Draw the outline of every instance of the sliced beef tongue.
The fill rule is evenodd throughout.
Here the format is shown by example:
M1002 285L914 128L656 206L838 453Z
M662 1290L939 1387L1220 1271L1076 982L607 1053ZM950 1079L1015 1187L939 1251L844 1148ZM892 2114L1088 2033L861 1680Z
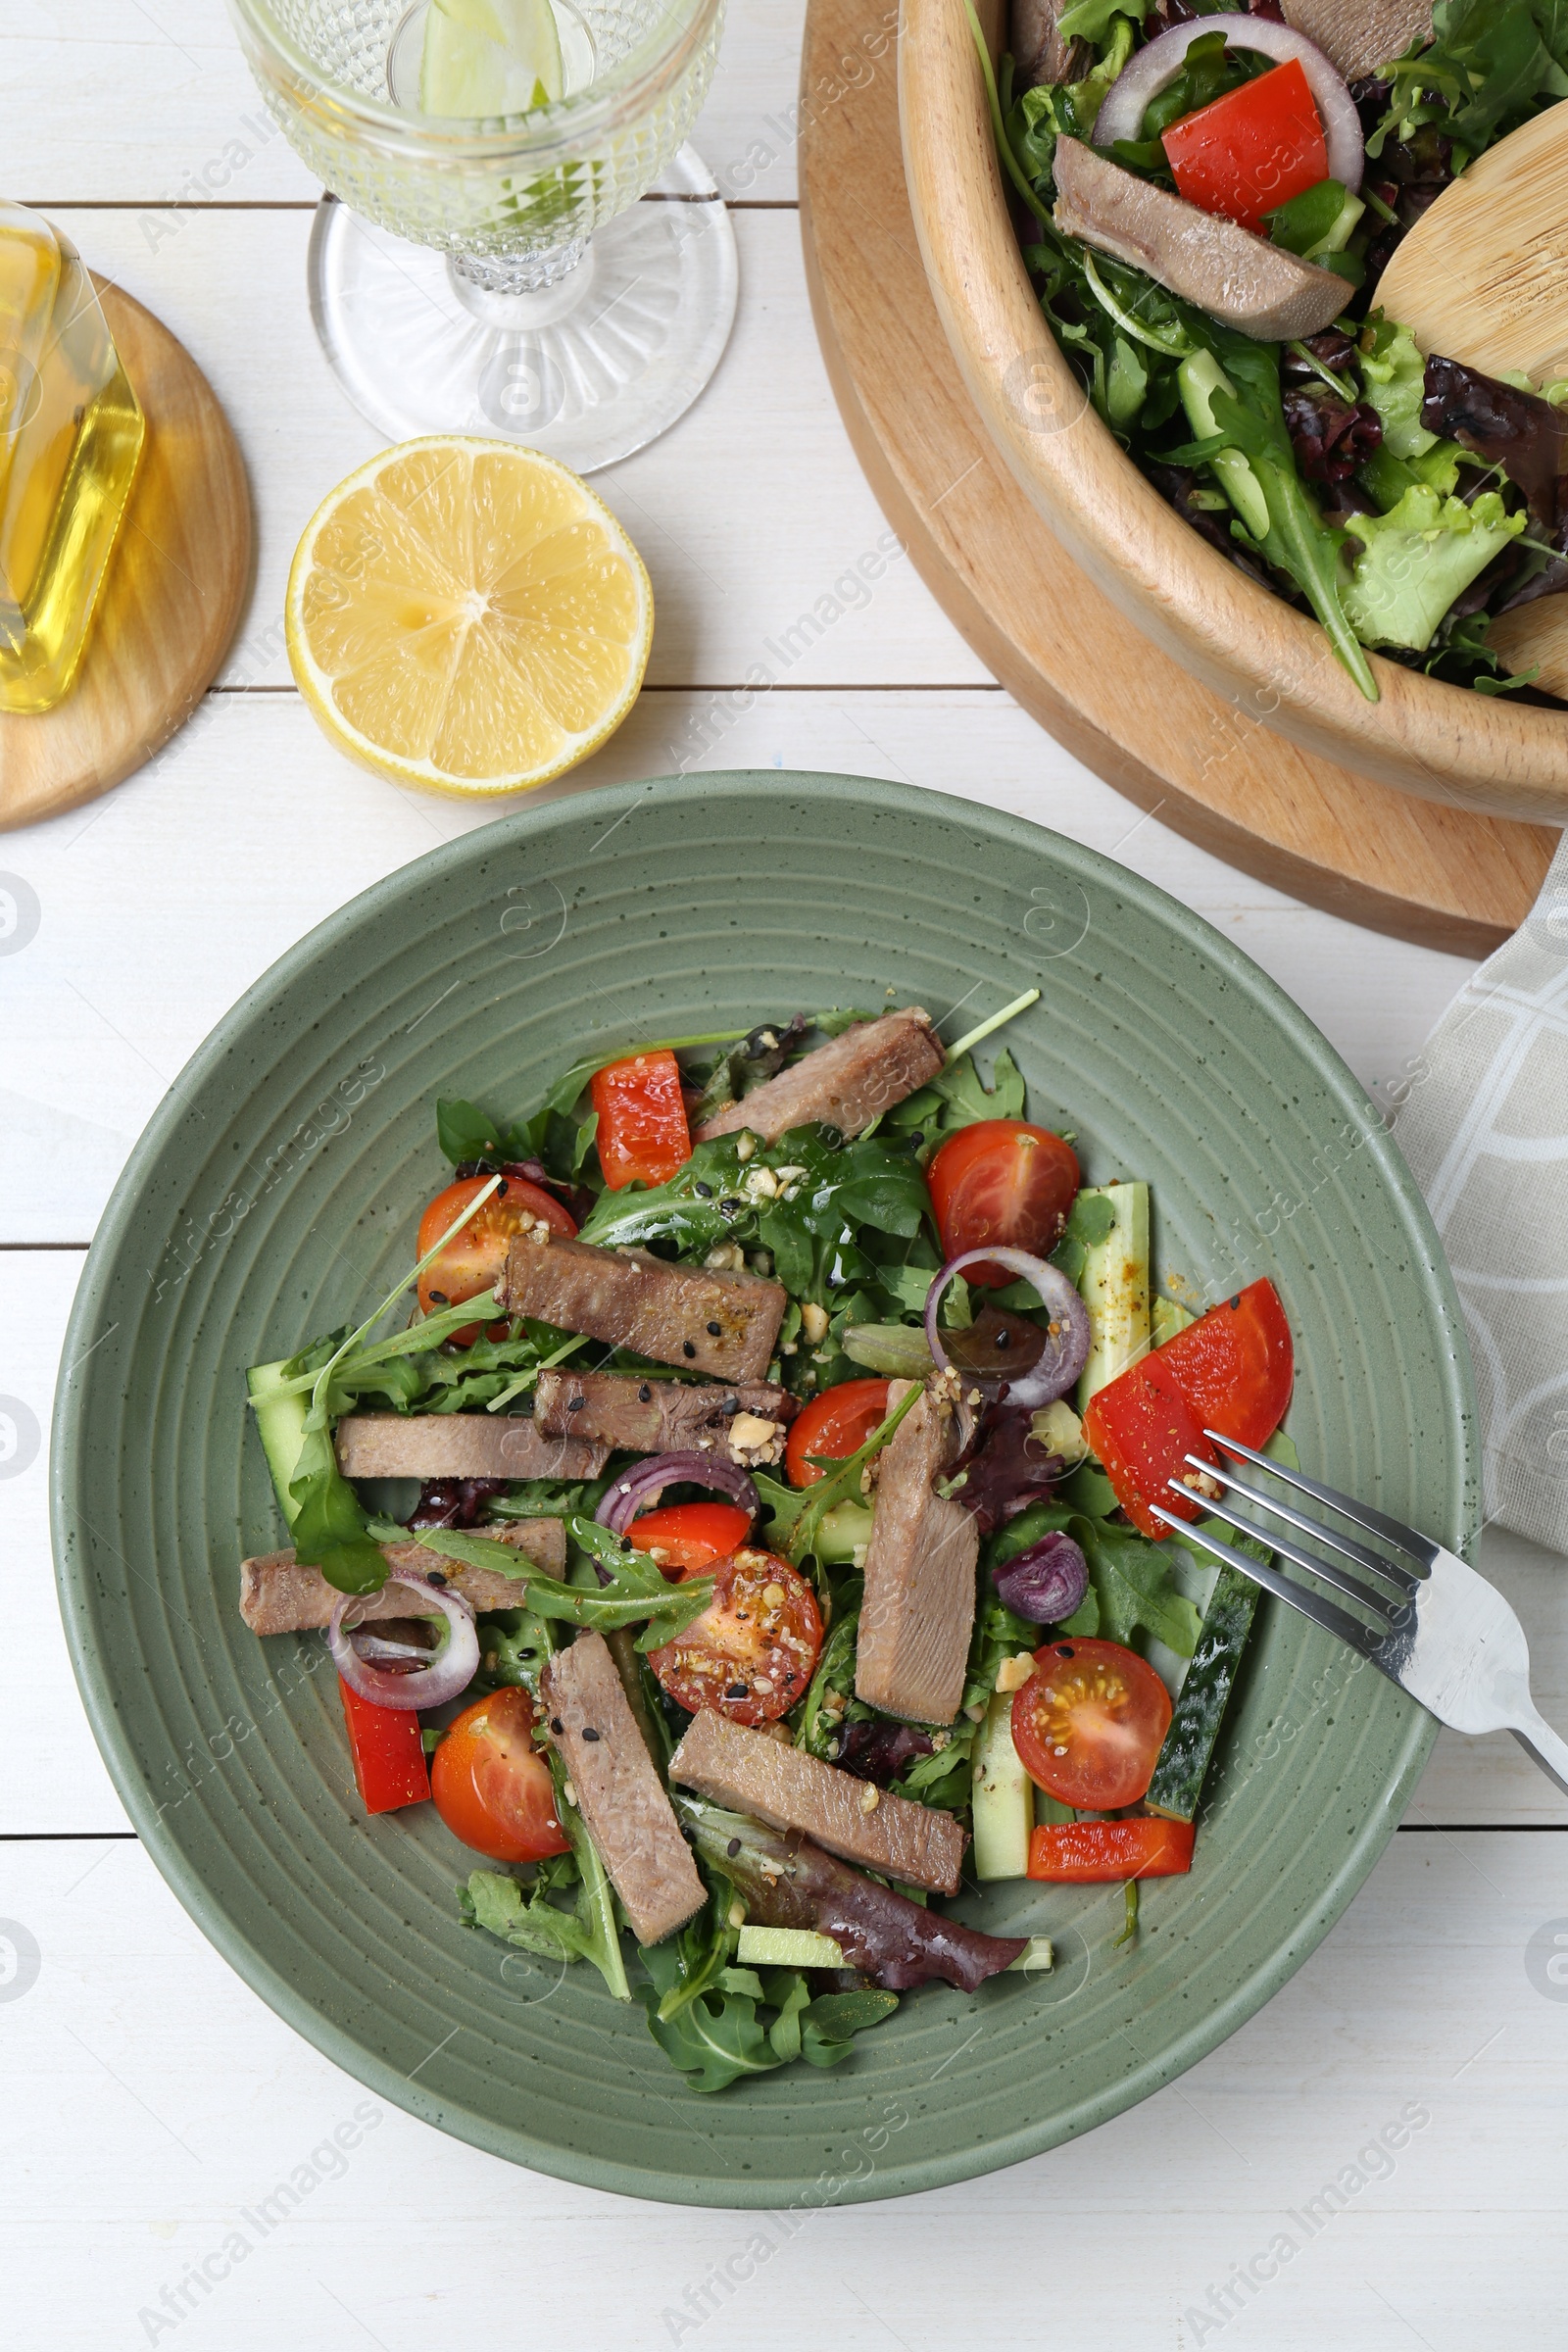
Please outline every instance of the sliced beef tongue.
M541 1694L551 1741L562 1758L581 1815L641 1945L655 1945L685 1923L707 1901L707 1892L677 1823L666 1792L633 1716L612 1653L600 1634L584 1634L548 1661L541 1678Z
M1262 341L1307 337L1327 327L1345 307L1346 280L1305 262L1231 220L1207 213L1111 162L1078 140L1063 137L1056 145L1054 168L1057 191L1055 227L1147 272L1164 287L1217 318Z
M944 1386L932 1386L905 1417L880 1457L873 1525L865 1561L863 1596L858 1631L856 1695L884 1712L928 1724L951 1724L960 1705L975 1606L979 1531L977 1521L961 1503L936 1494L934 1483L953 1465L962 1441L958 1411ZM889 1390L889 1409L903 1399L908 1384L892 1383Z
M1284 0L1284 21L1322 50L1347 82L1354 81L1400 57L1414 41L1432 38L1432 0Z
M700 1384L614 1374L551 1371L541 1374L535 1390L535 1420L550 1438L573 1436L613 1449L644 1453L709 1449L749 1461L756 1457L763 1426L770 1435L765 1450L776 1460L782 1449L783 1434L799 1406L783 1389L763 1383Z
M351 1414L338 1421L334 1443L340 1469L350 1479L416 1478L421 1481L523 1480L541 1478L571 1482L595 1478L603 1468L609 1447L574 1432L568 1437L548 1434L533 1417L480 1413L442 1414Z
M259 1636L324 1629L341 1594L317 1568L299 1564L291 1548L243 1560L240 1575L240 1614L249 1628ZM456 1561L419 1544L386 1545L384 1550L392 1580L402 1566L428 1576L442 1577L478 1612L511 1608L520 1605L526 1590L521 1580ZM552 1518L484 1529L485 1537L517 1549L550 1575L560 1578L566 1564L564 1523ZM359 1622L439 1614L436 1602L417 1588L390 1583L359 1603Z
M695 1716L670 1762L671 1779L731 1809L744 1812L778 1830L800 1830L828 1851L901 1882L949 1895L958 1891L966 1836L953 1815L888 1791L767 1735L706 1709Z
M770 1143L799 1126L823 1122L852 1137L938 1074L944 1065L947 1052L923 1009L914 1005L852 1027L711 1116L697 1129L695 1142L745 1129Z
M639 1249L613 1250L554 1237L541 1241L536 1234L514 1242L497 1295L502 1307L717 1380L754 1381L765 1376L787 1301L783 1286L751 1274L671 1265Z

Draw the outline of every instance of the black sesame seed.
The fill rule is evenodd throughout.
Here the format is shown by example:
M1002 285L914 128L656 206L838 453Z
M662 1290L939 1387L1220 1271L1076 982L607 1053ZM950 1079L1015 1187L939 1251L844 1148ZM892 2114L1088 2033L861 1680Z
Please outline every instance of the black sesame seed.
M727 1216L732 1216L738 1213L743 1204L738 1199L730 1198L720 1199L718 1205L721 1212Z
M688 1340L683 1343L683 1355L689 1359L695 1358L697 1351L695 1344Z
M559 1736L564 1733L564 1725L560 1716L550 1718L550 1728L553 1733Z
M1235 1311L1239 1309L1241 1302L1240 1295L1233 1297L1229 1303L1232 1310Z
M741 1849L741 1840L737 1836L729 1840L726 1847L727 1857L732 1858L737 1856Z
M726 1417L732 1416L740 1410L738 1396L731 1395L724 1398L718 1408L719 1415Z
M737 1683L725 1688L723 1694L726 1699L743 1699L749 1695L748 1687L745 1683Z
M602 1738L598 1730L591 1727L584 1727L580 1736L584 1741L598 1743Z
M509 1191L509 1186L507 1180L503 1179L498 1186L494 1198L498 1200L506 1197Z
M432 1302L443 1306L451 1302L446 1294L440 1291L432 1289L428 1294Z
M911 1147L916 1148L920 1147L925 1140L923 1131L916 1130L911 1135L909 1140Z
M570 1413L582 1409L586 1401L586 1397L580 1395L568 1399L566 1408Z
M1004 1329L995 1335L994 1345L999 1349L1004 1349L1010 1347L1012 1334Z
M645 1403L650 1402L652 1397L651 1387L646 1382L638 1388L638 1400Z
M715 1319L711 1319L707 1322L706 1328L710 1336L718 1337L721 1332L721 1324Z
M707 1200L712 1198L712 1187L699 1180L693 1188L698 1197Z
M448 1584L449 1580L445 1573L438 1570L431 1570L428 1574L428 1581L432 1586L444 1587Z

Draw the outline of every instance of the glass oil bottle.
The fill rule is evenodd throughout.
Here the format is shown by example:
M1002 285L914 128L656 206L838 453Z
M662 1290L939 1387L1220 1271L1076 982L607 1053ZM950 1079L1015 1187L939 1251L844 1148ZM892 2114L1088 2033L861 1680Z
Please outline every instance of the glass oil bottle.
M143 416L118 354L91 278L73 244L35 212L0 203L0 712L40 712L60 702L74 685L130 494L145 436Z

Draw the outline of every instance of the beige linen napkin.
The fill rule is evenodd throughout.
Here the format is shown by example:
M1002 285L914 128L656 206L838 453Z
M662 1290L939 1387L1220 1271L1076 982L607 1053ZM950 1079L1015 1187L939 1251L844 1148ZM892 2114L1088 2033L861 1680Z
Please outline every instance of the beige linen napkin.
M1488 1516L1544 1544L1568 1553L1568 838L1565 834L1530 917L1465 985L1422 1051L1395 1123L1395 1135L1427 1199L1451 1265L1468 1325L1481 1411Z

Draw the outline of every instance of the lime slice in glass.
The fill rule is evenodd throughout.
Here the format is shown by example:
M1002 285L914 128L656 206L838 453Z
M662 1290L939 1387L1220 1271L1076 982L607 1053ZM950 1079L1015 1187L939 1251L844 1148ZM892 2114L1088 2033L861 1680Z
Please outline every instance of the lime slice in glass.
M516 114L563 97L564 82L561 43L550 0L431 0L426 17L420 86L420 108L426 115L476 119Z

